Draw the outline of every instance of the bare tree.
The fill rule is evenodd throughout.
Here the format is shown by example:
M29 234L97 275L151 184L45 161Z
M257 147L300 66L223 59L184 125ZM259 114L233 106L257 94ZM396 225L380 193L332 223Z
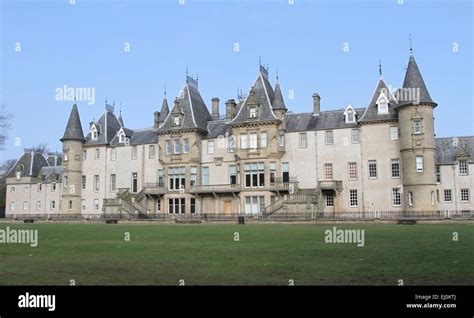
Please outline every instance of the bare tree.
M3 103L0 107L0 150L3 150L4 148L5 143L8 137L8 132L11 126L10 125L10 120L12 119L13 115L6 110L6 107Z

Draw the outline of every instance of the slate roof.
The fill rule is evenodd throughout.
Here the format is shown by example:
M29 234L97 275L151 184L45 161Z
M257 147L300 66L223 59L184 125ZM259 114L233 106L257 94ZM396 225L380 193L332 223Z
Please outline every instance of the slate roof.
M424 81L420 71L414 57L411 53L404 80L403 87L405 89L419 89L419 103L431 103L437 105L433 101L427 89ZM404 101L400 100L399 106L413 103L413 101L408 101L410 100Z
M398 116L394 108L399 105L398 104L392 93L389 90L386 84L382 78L380 78L377 84L377 86L371 99L365 111L362 115L359 120L360 123L374 122L381 121L388 121L397 120ZM376 103L379 96L382 91L389 100L388 110L388 114L378 114L378 111Z
M7 174L6 177L16 177L16 172L20 171L20 167L23 166L23 170L21 172L21 177L29 176L36 177L41 169L42 167L49 166L48 162L44 157L42 153L37 152L29 150L26 150L24 153L17 161Z
M110 144L112 140L120 129L121 125L119 121L113 112L109 110L105 110L103 114L95 124L101 127L98 134L98 138L96 140L92 140L90 131L86 137L86 145L103 145Z
M68 122L63 136L60 140L60 141L71 140L76 140L83 141L84 137L80 118L76 104L74 104L72 108Z
M311 112L307 113L287 113L285 116L285 121L287 132L313 131L318 130L333 129L357 127L358 123L346 123L344 113L344 108L339 110L333 110L320 112L319 115L315 115ZM365 108L354 108L357 117L365 111Z
M226 120L216 120L208 123L208 129L209 133L202 139L213 139L218 137L219 136L225 136L227 131L230 135L231 134L230 130L230 126L224 121Z
M159 133L164 133L178 129L198 129L207 134L207 123L213 119L199 92L196 81L188 76L185 85L181 91L176 103L171 111L167 116L163 124L158 128L154 130ZM175 108L179 106L184 114L183 122L180 127L175 127L171 114L178 110Z
M59 176L61 175L61 166L50 166L46 167L42 167L39 172L37 176L45 180L49 178L54 174L54 175Z
M231 124L248 123L256 121L274 121L278 120L274 113L273 113L271 101L274 101L275 93L271 85L268 80L268 78L265 68L264 70L262 66L256 80L249 93L240 107L234 119L230 122ZM258 119L252 119L248 118L247 109L246 105L255 101L260 106Z
M277 82L275 89L274 97L272 101L272 106L274 110L281 109L286 110L286 108L281 91L280 84Z
M161 123L163 123L168 115L169 113L169 109L168 102L166 96L163 99L162 105L160 113L158 120Z
M436 150L435 159L436 164L454 164L457 154L463 153L467 153L470 157L470 162L474 162L474 136L466 136L464 137L460 137L438 138L435 139Z
M158 137L155 133L153 128L148 128L146 129L134 130L131 138L130 143L132 145L144 144L148 144L157 143L158 141Z

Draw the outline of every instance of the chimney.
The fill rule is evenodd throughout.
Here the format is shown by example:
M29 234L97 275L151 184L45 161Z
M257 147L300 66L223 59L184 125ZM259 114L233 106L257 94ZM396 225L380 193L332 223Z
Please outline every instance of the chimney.
M321 98L318 93L315 93L312 95L313 99L313 115L319 115L320 111L320 102Z
M211 99L212 105L212 118L215 120L219 119L220 116L219 111L219 98L215 97Z
M225 102L226 108L226 121L230 121L231 120L235 117L236 113L236 105L237 105L234 99L230 99Z
M155 111L154 114L154 127L155 129L159 128L160 123L159 121L160 113L159 111Z

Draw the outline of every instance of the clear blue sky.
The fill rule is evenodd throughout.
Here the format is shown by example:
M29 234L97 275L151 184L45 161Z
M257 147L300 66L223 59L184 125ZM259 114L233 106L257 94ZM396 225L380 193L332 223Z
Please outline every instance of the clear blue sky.
M55 100L55 88L64 86L96 88L96 102L93 106L83 102L78 103L83 127L103 112L105 98L121 103L126 126L133 129L153 126L153 112L160 108L165 84L170 104L184 83L186 66L191 74L199 74L199 88L209 108L211 97L220 97L222 113L225 99L235 98L238 87L246 93L257 76L259 55L268 66L273 85L277 67L287 106L293 112L311 111L312 105L311 93L317 92L322 96L322 110L337 109L351 103L357 107L366 107L378 81L378 61L382 59L384 79L395 88L401 86L409 56L408 34L412 34L414 54L432 97L439 105L435 112L437 136L474 135L472 57L473 9L471 1L417 1L411 0L361 1L311 1L295 0L292 6L288 0L274 1L206 1L186 0L183 6L178 0L162 1L137 1L77 0L73 6L67 1L23 1L1 0L1 100L15 116L5 150L0 155L1 160L18 157L25 147L45 142L52 150L61 150L59 139L63 133L72 103ZM125 42L130 43L130 52L123 51ZM21 43L21 52L15 52L15 43ZM288 99L288 90L294 90L294 99ZM21 147L15 146L15 137L21 138ZM349 44L349 52L343 52L344 41ZM240 51L234 52L234 43L239 43ZM452 43L457 43L459 50L454 53Z

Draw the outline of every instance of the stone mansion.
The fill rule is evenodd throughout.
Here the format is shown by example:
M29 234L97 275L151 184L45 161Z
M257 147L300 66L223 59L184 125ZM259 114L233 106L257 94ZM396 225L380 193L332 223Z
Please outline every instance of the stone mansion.
M435 138L434 112L437 106L428 91L414 57L410 54L402 89L390 91L381 75L367 107L348 106L339 110L321 111L319 94L312 95L312 112L294 113L287 109L278 79L274 86L270 82L267 69L261 66L254 82L247 95L225 101L225 115L220 115L219 98L212 98L210 112L200 93L197 80L187 76L184 86L170 107L165 95L160 111L154 112L153 127L142 129L127 128L121 114L117 117L112 106L107 105L99 120L89 123L85 135L77 105L73 105L62 140L62 154L51 153L46 157L32 149L27 149L7 174L6 214L89 214L98 213L155 214L192 214L204 213L247 214L312 211L342 213L354 211L412 211L473 210L474 160L474 137Z

